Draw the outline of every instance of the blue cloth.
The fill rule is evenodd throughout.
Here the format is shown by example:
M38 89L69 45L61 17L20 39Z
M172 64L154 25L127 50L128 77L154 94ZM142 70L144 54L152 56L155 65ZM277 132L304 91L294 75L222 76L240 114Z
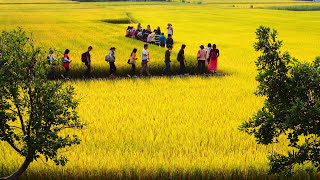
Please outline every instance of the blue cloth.
M166 43L166 38L163 34L161 37L160 35L159 41L160 39L160 44L163 45Z

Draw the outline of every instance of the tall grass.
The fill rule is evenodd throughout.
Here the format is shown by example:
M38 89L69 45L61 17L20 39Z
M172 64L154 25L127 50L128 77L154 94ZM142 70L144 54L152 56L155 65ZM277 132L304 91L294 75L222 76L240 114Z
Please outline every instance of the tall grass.
M283 6L275 6L263 7L261 8L268 9L282 10L295 11L320 11L320 4L318 5L299 5Z

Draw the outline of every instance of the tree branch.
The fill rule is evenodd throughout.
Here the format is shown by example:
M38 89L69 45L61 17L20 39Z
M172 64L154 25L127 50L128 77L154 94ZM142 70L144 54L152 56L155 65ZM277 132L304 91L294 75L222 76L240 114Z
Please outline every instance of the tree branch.
M21 113L20 108L17 102L16 101L16 96L12 93L11 92L13 99L14 97L14 102L16 109L17 107L18 112L18 116L20 120L21 126L21 128L25 136L25 128L23 118Z
M15 143L10 141L6 141L11 145L11 147L15 150L21 155L23 155L21 150L17 147Z

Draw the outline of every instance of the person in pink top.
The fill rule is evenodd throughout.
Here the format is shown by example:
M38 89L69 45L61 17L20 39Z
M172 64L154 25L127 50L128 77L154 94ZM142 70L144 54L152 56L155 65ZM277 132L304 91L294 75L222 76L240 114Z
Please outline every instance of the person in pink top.
M202 45L199 47L202 48L198 51L197 55L198 65L197 71L200 73L198 74L205 74L205 62L207 58L206 55L206 51L204 50L204 46Z
M214 44L213 43L212 49L210 53L210 62L208 66L208 70L213 73L216 73L217 69L217 63L219 55L219 51L220 50L216 49L216 45Z

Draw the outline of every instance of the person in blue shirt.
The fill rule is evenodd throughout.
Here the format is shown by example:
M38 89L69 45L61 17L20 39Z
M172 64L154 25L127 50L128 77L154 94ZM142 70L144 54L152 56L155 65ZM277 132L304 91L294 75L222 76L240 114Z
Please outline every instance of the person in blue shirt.
M166 36L165 38L164 34L163 32L159 39L160 41L160 46L164 48L166 43Z

